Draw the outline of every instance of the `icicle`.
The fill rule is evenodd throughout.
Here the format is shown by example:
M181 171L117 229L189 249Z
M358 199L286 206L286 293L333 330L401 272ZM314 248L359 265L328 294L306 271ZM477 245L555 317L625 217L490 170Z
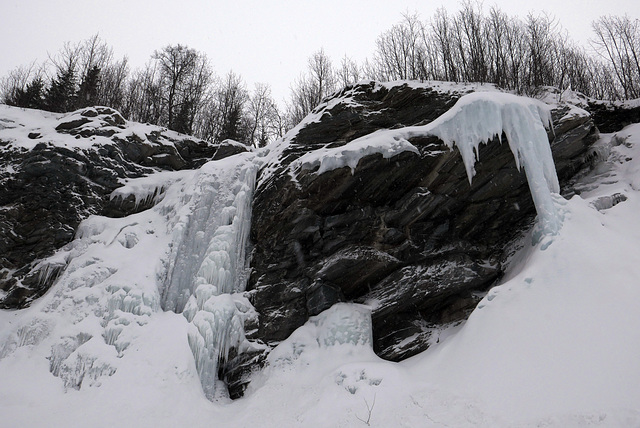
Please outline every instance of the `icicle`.
M437 136L451 147L455 145L461 153L470 183L475 173L474 167L480 143L486 143L496 136L506 135L518 169L524 167L532 198L538 214L540 227L545 235L554 235L559 231L562 221L552 198L552 193L559 193L559 184L545 127L551 127L551 117L549 107L539 101L504 93L471 93L460 98L454 107L424 128L429 134ZM416 133L417 127L409 134Z

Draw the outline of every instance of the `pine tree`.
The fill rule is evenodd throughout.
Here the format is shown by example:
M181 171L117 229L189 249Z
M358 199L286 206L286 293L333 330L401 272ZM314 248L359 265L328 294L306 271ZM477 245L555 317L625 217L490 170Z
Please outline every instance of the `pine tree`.
M32 80L27 86L25 90L21 99L21 107L40 109L44 108L44 95L45 87L42 78L39 77Z
M58 72L56 78L52 80L51 84L45 96L45 107L50 111L62 113L70 111L75 107L76 83L75 71L73 67L69 67L66 69Z
M192 101L187 99L181 105L178 111L178 114L173 118L173 122L169 128L171 129L184 134L191 135L192 133L193 123L192 123L194 104Z
M97 105L99 87L101 79L101 69L95 65L88 70L79 86L76 99L77 101L77 108Z

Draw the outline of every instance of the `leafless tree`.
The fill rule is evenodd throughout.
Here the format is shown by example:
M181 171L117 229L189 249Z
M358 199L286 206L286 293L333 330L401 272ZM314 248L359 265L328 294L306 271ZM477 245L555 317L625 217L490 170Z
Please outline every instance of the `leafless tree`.
M335 77L331 61L322 48L309 57L307 71L300 74L299 78L292 84L290 98L287 104L287 116L291 128L299 122L321 102L324 98L335 90Z
M590 42L592 46L599 55L606 60L614 74L621 89L622 96L626 99L640 98L640 23L638 19L633 20L626 15L622 17L616 16L605 16L592 23L595 36Z
M249 128L248 139L250 144L255 147L262 147L266 145L275 138L279 130L277 106L271 95L271 88L268 84L260 83L256 83L247 103L247 112Z
M129 76L129 66L127 57L123 57L121 60L109 63L102 69L101 78L101 82L98 93L97 104L111 107L119 110L123 108L125 100L127 84Z
M344 87L349 86L354 84L363 78L361 70L356 61L355 61L346 55L341 59L340 68L336 70L336 84L340 87Z
M219 111L219 130L216 136L216 141L221 141L227 139L231 139L243 142L247 141L248 127L246 116L246 106L248 98L248 93L241 76L229 70L217 91L217 108Z
M174 119L177 113L178 107L178 98L189 78L195 69L198 55L196 51L185 46L179 44L177 45L169 45L154 53L153 58L157 63L160 75L166 104L167 123L169 128L175 128Z
M18 105L18 99L20 94L26 92L27 86L32 82L36 80L43 80L45 72L43 64L38 65L35 61L25 66L19 66L11 70L7 75L0 79L0 102L10 105Z
M374 54L374 62L376 66L377 78L384 80L404 80L409 79L424 80L423 67L424 50L423 39L423 25L420 21L417 14L404 13L401 22L395 25L389 30L381 34L376 41L376 50Z

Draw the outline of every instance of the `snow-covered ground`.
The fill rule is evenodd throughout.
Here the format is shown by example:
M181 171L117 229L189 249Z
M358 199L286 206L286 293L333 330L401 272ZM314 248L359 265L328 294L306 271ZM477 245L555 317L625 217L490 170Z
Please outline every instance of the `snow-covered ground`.
M28 310L0 311L0 427L173 427L177 426L262 427L431 427L584 427L640 427L640 221L640 127L637 123L616 134L601 135L603 163L579 180L580 195L567 200L554 195L553 202L562 224L557 232L537 241L525 235L501 285L490 290L464 325L441 333L439 342L423 353L399 364L381 360L372 352L367 307L341 304L310 320L270 354L267 369L256 375L244 398L231 402L222 390L201 383L202 363L228 345L209 348L198 345L198 335L207 336L208 313L219 309L233 320L254 316L241 295L242 266L228 257L234 252L224 245L246 239L246 206L256 165L269 159L253 152L206 164L200 171L161 175L130 183L128 188L142 199L154 189L163 188L161 201L153 209L121 219L93 217L83 223L75 241L47 262L69 264L55 286ZM184 284L174 262L191 251L196 239L206 244L203 258L192 265L196 283ZM221 276L232 294L222 295L209 284ZM241 332L231 329L225 339L244 346ZM194 311L185 315L163 310L185 305ZM226 266L223 272L211 270L211 266ZM204 206L217 206L210 214Z

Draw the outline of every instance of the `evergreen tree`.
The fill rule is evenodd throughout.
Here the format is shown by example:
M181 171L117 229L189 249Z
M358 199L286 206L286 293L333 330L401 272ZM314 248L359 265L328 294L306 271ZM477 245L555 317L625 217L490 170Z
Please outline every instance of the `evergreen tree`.
M187 99L181 104L177 114L173 119L173 123L171 129L181 133L191 135L193 127L193 117L194 103L190 100Z
M71 111L75 105L76 85L76 80L74 67L69 67L64 70L58 71L56 78L52 80L45 97L45 107L50 111L61 113Z
M44 108L44 95L45 87L42 78L39 77L32 80L27 86L23 93L20 101L21 107L40 109Z
M76 99L77 99L77 108L79 108L96 105L98 99L99 87L101 79L101 70L96 64L87 71L87 72L79 86Z
M12 94L6 99L6 103L12 106L26 108L42 109L44 106L43 94L44 96L44 83L41 77L37 77L30 82L25 88L15 88Z

